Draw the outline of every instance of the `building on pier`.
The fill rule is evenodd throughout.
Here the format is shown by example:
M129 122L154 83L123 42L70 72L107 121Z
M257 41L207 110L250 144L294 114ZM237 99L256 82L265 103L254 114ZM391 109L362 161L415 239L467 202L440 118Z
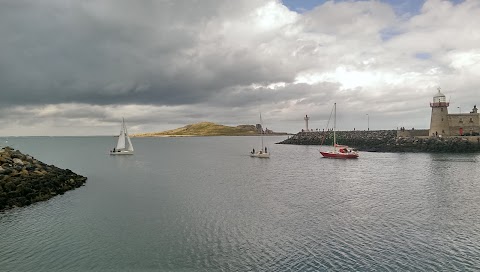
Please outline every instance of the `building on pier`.
M480 134L480 114L475 104L473 110L468 113L448 113L449 102L446 101L445 95L442 93L438 87L438 93L434 94L433 101L429 104L432 109L431 116L431 120L429 132L430 136L444 137L453 136L472 136Z

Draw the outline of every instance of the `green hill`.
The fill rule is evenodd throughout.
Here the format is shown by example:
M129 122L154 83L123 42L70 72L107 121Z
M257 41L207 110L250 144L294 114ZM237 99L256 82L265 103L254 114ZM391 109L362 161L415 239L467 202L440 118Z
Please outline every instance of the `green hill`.
M133 137L151 137L174 136L237 136L256 135L258 134L256 130L254 125L241 125L234 127L221 125L210 122L202 122L198 123L189 125L179 128L171 130L160 132L142 133L133 135Z

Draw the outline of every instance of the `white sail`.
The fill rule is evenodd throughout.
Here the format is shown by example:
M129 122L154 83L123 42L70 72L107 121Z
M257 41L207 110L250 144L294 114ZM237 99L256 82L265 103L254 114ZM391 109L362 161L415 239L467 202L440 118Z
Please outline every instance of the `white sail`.
M126 140L126 145L125 149L129 151L134 151L133 146L131 142L130 137L128 135L127 129L125 123L124 124L124 131L125 137L127 141Z
M122 120L122 125L120 133L118 139L117 144L114 150L109 153L112 155L122 155L133 154L134 149L131 141L128 135L127 129L124 120Z
M116 148L116 150L121 150L125 149L125 134L123 130L123 127L122 129L119 136Z

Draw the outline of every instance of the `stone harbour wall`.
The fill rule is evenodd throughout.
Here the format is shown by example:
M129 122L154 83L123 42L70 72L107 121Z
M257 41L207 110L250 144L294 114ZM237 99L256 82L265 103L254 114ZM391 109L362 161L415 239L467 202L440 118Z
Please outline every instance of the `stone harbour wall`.
M48 165L28 155L23 154L19 151L8 147L0 149L0 211L12 208L25 206L40 201L44 201L70 190L77 188L85 184L87 178L74 173L68 169L61 169L52 165Z
M450 152L459 153L480 152L480 136L458 137L430 137L426 136L418 137L399 137L396 130L380 130L376 131L336 131L337 143L349 146L361 151L380 152ZM315 145L332 145L333 141L333 131L325 132L300 132L277 144Z

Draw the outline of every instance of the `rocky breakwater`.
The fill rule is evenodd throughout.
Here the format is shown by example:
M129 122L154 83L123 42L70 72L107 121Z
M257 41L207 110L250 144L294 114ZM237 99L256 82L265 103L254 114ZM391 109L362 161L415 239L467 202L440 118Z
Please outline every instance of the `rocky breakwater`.
M28 155L22 154L20 151L7 147L0 149L0 211L12 208L25 206L40 201L44 201L70 190L80 187L85 183L87 178L76 174L68 169L61 169L52 165L48 165Z
M397 137L397 130L382 130L378 131L336 131L337 143L347 145L355 148L361 151L380 152L434 152L438 153L445 152L461 153L476 152L480 152L480 138L476 137L448 137L444 138L440 137ZM277 144L316 145L332 145L333 141L333 131L325 132L301 132Z

